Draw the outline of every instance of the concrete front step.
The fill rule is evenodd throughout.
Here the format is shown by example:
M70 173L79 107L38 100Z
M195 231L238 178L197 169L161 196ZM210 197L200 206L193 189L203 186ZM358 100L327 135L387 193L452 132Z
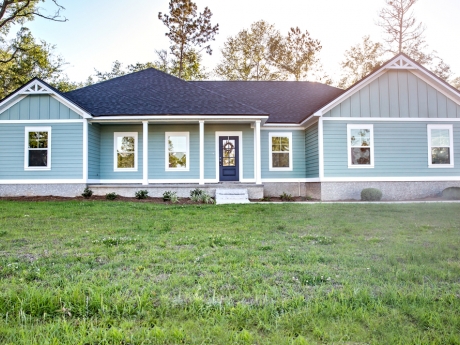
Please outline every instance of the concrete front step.
M215 196L216 204L232 204L249 203L248 193L248 189L235 189L237 188L228 189L216 188L216 192Z

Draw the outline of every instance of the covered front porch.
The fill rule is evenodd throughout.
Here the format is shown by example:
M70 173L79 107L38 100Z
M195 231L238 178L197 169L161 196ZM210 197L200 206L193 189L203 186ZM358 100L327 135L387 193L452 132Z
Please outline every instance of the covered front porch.
M151 186L153 195L158 188L164 190L165 186L183 185L204 187L208 185L212 192L212 185L227 182L242 184L262 185L261 160L261 125L265 119L260 117L250 118L243 118L236 116L228 116L221 118L204 119L200 117L187 116L182 119L168 117L162 118L145 116L135 119L116 117L93 118L88 122L88 134L87 180L89 185L104 188L108 186L142 186L144 190Z

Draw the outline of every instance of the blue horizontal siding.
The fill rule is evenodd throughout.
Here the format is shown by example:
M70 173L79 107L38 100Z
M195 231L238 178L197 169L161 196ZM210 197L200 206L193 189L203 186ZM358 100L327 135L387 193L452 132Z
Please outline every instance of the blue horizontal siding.
M428 149L427 124L435 124L435 122L377 122L363 121L358 124L373 124L374 132L374 168L348 168L347 135L347 121L323 121L324 139L324 171L325 177L405 177L438 176L460 176L460 124L453 121L454 135L454 168L428 168Z
M287 130L263 130L261 133L261 167L262 179L283 178L306 178L306 165L305 161L306 153L306 142L305 131L299 130L295 130L291 131ZM269 149L270 145L269 140L269 132L292 133L292 161L293 167L292 171L269 171L269 157L270 153Z
M101 155L100 148L100 125L95 123L88 125L88 179L100 179L100 159Z
M315 178L319 177L319 162L318 139L318 125L316 122L315 124L306 129L305 136L305 150L306 178Z
M143 174L142 170L143 160L143 149L142 145L143 139L142 131L143 133L142 125L100 125L100 160L99 171L100 179L142 179ZM114 132L138 132L138 171L114 171Z
M0 124L0 136L4 145L0 149L0 179L81 179L83 176L83 123L48 123L45 125L38 123L31 122L26 124ZM24 170L25 140L25 126L47 127L51 127L51 170L37 171Z
M456 118L460 117L460 106L432 87L409 71L402 71L390 70L345 100L325 114L326 117L374 117L429 118Z
M0 114L0 120L38 120L81 119L81 116L76 113L72 110L49 95L28 95L28 96Z

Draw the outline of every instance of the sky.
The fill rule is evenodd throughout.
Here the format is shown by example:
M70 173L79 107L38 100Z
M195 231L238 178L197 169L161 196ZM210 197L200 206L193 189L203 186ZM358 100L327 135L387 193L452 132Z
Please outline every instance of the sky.
M169 0L57 0L65 9L64 14L69 20L64 23L53 22L42 19L37 19L25 25L31 29L34 36L55 45L57 54L61 55L68 63L65 67L65 72L72 81L83 81L96 70L109 71L113 61L118 60L125 64L152 61L156 59L155 50L168 49L170 44L165 34L167 29L158 18L158 12L168 13ZM220 50L227 38L250 26L254 22L262 19L271 23L285 35L291 27L297 26L302 30L308 30L312 38L320 40L323 47L320 56L324 69L335 81L340 77L340 63L343 59L344 52L352 46L361 42L364 35L370 35L374 41L382 41L382 29L375 25L378 18L378 12L384 5L384 0L219 0L194 0L201 12L207 5L213 14L212 23L218 23L220 28L219 33L212 44L213 54L204 56L203 63L210 72L222 58ZM460 0L420 0L414 7L416 18L426 25L426 39L430 48L436 50L441 58L450 65L455 75L460 75L460 21L458 17L460 10ZM41 7L53 10L52 1L47 0Z

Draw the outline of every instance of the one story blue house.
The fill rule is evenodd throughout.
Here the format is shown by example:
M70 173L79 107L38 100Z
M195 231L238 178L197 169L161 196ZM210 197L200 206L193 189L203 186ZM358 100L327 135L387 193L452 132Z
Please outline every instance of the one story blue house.
M121 195L134 196L135 190L146 189L151 196L160 196L165 190L176 190L180 196L188 196L191 189L198 188L206 189L212 194L221 186L247 188L250 197L277 196L285 192L294 196L308 196L323 200L359 199L361 190L368 187L380 188L386 200L419 198L439 194L445 187L460 186L460 92L405 55L399 54L346 91L318 83L282 81L258 82L232 81L203 81L187 82L154 69L144 70L66 93L60 92L39 79L33 79L0 102L0 135L3 144L0 149L0 196L39 195L78 196L87 185L98 194L116 192Z

